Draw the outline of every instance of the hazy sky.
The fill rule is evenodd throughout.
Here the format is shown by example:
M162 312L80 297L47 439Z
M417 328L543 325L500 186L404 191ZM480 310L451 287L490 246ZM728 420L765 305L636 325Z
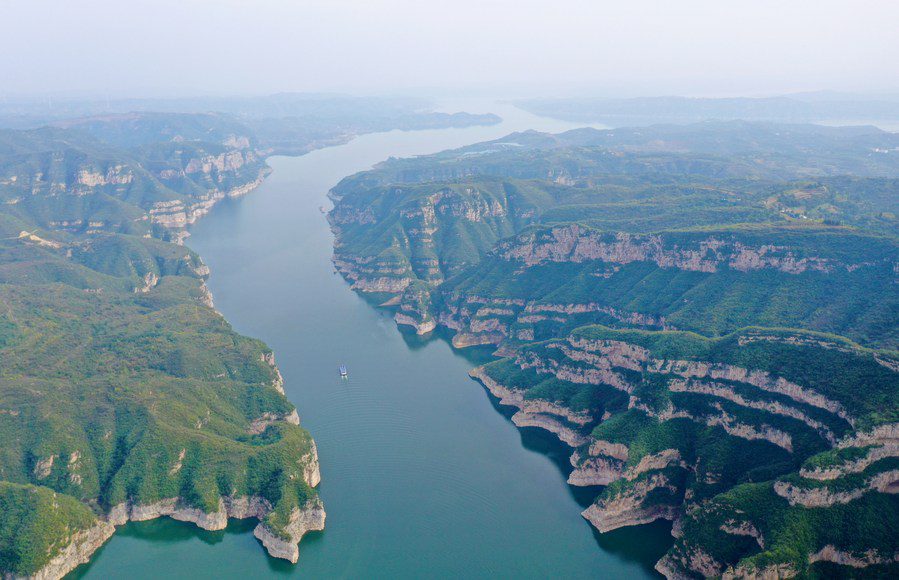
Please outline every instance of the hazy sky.
M2 95L84 92L118 95L212 93L262 93L290 91L398 92L432 88L474 88L524 90L549 95L571 92L617 94L761 94L818 89L899 92L899 2L891 0L624 0L613 2L594 0L454 0L450 2L407 0L0 0L0 91Z

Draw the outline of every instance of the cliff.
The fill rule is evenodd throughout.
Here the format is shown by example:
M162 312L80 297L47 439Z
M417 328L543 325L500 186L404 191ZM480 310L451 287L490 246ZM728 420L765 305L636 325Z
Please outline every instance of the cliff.
M81 564L88 562L93 553L111 537L117 527L131 521L145 521L161 517L168 517L180 521L192 523L205 530L220 530L226 528L229 518L239 519L256 518L260 522L254 532L271 556L297 562L299 551L297 545L307 531L323 529L325 520L324 506L318 498L314 497L301 506L292 508L287 524L282 526L270 521L269 515L273 513L274 508L271 502L263 496L223 496L218 499L216 510L208 511L192 506L184 497L174 497L147 504L128 501L114 506L92 526L72 534L45 565L27 577L47 580L63 577ZM317 452L313 441L308 452L302 457L303 467L302 476L304 483L311 488L317 486L320 481L319 466ZM182 451L173 472L179 471L185 455ZM279 419L292 423L297 412L293 411L288 417Z
M123 522L166 516L219 530L232 518L257 517L256 533L273 555L297 561L298 543L305 531L322 528L326 514L314 488L320 479L316 446L284 394L283 381L270 350L262 342L238 335L215 309L205 281L210 272L197 255L183 246L189 227L222 200L251 192L270 172L263 158L274 151L303 153L317 147L344 142L361 133L396 128L442 127L497 122L496 116L423 112L420 104L374 99L298 99L277 97L277 110L291 109L291 118L273 120L247 113L246 107L272 110L265 98L218 103L211 108L232 113L105 112L97 117L54 120L53 126L23 131L0 131L0 396L0 438L5 452L0 459L0 536L0 572L6 576L60 577L82 562ZM417 329L426 330L429 322L421 311Z
M201 131L206 140L144 136L124 150L60 128L3 134L20 148L15 156L0 153L0 200L21 199L0 205L0 223L17 227L14 237L3 230L0 265L0 398L6 402L0 416L0 437L7 452L0 461L0 474L22 486L0 482L0 537L0 570L6 576L60 577L84 562L122 523L167 516L209 529L223 529L229 517L256 517L270 534L291 537L289 514L310 512L323 521L323 509L314 488L320 480L316 447L283 392L283 379L267 346L236 333L214 309L205 281L210 272L197 255L181 245L188 226L224 197L249 193L270 171L252 149L252 138L234 133L230 125L227 132ZM110 121L97 132L132 139L108 123L145 123L139 115ZM166 117L162 125L171 128L192 120ZM215 116L201 116L201 122L217 122Z
M63 577L80 565L88 562L95 551L101 547L112 535L115 530L115 526L105 521L100 521L94 526L86 530L77 533L72 536L69 544L63 548L51 559L49 563L35 573L26 577L35 580L55 580ZM4 578L20 578L18 577L4 574Z
M515 407L519 409L512 417L513 423L520 427L532 427L544 429L553 433L569 446L576 447L587 442L585 435L579 431L587 424L593 420L590 415L583 413L577 413L558 405L537 399L525 400L523 392L514 390L499 384L488 375L483 368L479 367L470 371L470 376L483 384L491 394L499 399L501 404Z
M408 285L399 297L399 308L394 317L397 324L415 327L417 335L424 335L434 330L437 326L437 321L432 317L430 312L431 298L429 286L421 281L417 281Z
M390 294L396 322L429 332L435 324L453 331L452 346L495 345L498 359L470 373L504 404L515 407L514 424L548 430L572 447L570 484L605 487L583 514L601 532L660 519L674 520L675 547L656 566L666 576L788 577L861 562L894 570L897 475L894 425L899 386L896 324L897 233L895 189L899 166L869 153L896 137L876 131L744 123L721 123L605 131L581 130L555 135L527 132L428 156L387 160L371 170L343 179L331 193L336 206L329 216L335 235L335 264L357 291Z
M288 560L292 563L297 563L299 556L298 544L305 533L309 531L319 531L324 529L326 515L323 506L318 502L300 509L296 509L291 513L288 524L284 527L281 533L276 535L262 522L254 529L254 536L260 540L271 556Z

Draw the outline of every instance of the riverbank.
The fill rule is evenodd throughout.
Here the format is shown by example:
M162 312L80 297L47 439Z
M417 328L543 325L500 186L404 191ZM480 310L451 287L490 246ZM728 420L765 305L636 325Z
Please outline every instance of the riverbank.
M412 332L399 332L388 311L378 310L352 291L330 264L333 237L319 207L329 204L324 194L341 178L390 156L410 156L479 141L531 125L531 117L515 118L516 111L497 111L516 125L417 132L394 132L363 136L343 146L319 150L297 158L269 158L274 171L254 195L224 202L191 229L190 245L202 255L213 273L208 282L219 309L239 332L262 338L276 351L288 398L302 410L303 425L313 432L323 462L321 495L328 508L327 530L304 537L299 567L265 556L248 526L234 521L224 531L208 532L166 521L127 524L76 577L101 578L126 572L134 580L153 577L143 569L176 576L186 567L204 570L221 578L269 577L304 574L316 577L415 577L425 569L434 576L493 577L497 575L595 577L597 573L639 578L655 576L652 567L664 551L669 534L662 526L642 531L638 541L627 529L597 537L579 514L584 508L577 489L567 486L567 460L556 443L542 438L537 430L519 431L492 402L485 390L466 376L475 365L469 353L457 353L444 341L424 340ZM348 366L349 380L339 379L338 365Z
M203 454L202 443L186 441L169 461L164 458L172 450L156 449L151 456L152 461L169 462L158 491L142 483L155 475L140 474L143 496L155 497L172 487L165 480L180 481L180 487L191 496L181 494L147 502L137 499L137 494L96 516L87 512L77 526L66 529L61 544L54 545L41 567L27 576L42 579L60 578L90 560L119 527L129 522L146 521L162 517L192 524L203 530L223 530L231 519L255 518L259 522L254 532L271 556L296 562L298 558L297 544L307 531L323 529L325 520L323 504L313 491L321 480L317 448L311 438L301 441L292 435L285 438L287 431L299 429L300 421L297 411L284 396L283 379L274 359L274 354L257 341L253 346L260 349L254 356L252 350L231 354L230 364L261 365L264 371L256 374L257 388L277 392L243 395L258 398L252 405L261 414L249 421L242 438L259 450L273 442L295 440L296 448L274 462L289 461L289 454L306 452L283 466L288 470L298 468L296 475L312 494L298 496L293 507L266 496L270 493L240 495L240 491L255 489L252 484L234 482L230 485L231 493L209 502L204 489L198 490L191 477L199 470L197 456ZM225 192L212 191L200 210L189 212L189 221L163 224L174 232L173 239L179 245L186 236L183 227L203 216L223 199L241 197L256 188L271 171L267 166L256 179ZM198 295L183 298L192 303L198 301L206 307L198 312L230 330L219 311L213 311L212 296L205 283L210 270L195 256L191 264L192 282L199 284ZM75 449L65 460L69 483L79 486L89 474L82 473L82 463L94 459ZM167 287L172 274L149 272L142 278L143 286L134 288L133 296L155 296L158 287ZM194 424L195 431L204 430L210 421L241 429L240 422L227 413L213 417L211 409ZM36 460L34 473L38 481L49 477L61 454L51 454ZM255 458L248 457L243 477L249 480L268 477L265 470L253 468ZM220 385L229 400L241 395L227 392L227 385ZM217 426L207 436L214 440L221 435ZM204 483L209 489L221 489L222 485L217 480L214 484ZM103 439L111 439L114 429L109 429ZM156 466L151 464L143 470L151 473ZM228 473L227 477L236 479L242 475ZM210 478L220 480L221 475L209 474ZM231 341L251 340L236 336ZM51 249L60 249L63 244L54 244ZM139 439L130 446L140 447ZM124 463L128 460L123 456L118 460ZM215 377L221 379L227 375L223 373ZM180 396L191 396L182 390Z

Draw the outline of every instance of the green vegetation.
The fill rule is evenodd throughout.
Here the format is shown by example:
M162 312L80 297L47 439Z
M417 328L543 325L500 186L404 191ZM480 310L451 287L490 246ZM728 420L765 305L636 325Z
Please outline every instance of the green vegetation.
M176 499L176 508L221 513L223 500L251 497L264 499L264 523L274 535L291 541L287 528L295 511L320 501L310 484L318 475L311 435L297 425L295 410L283 394L271 351L262 342L239 335L214 309L204 283L208 270L197 255L180 244L189 226L221 198L247 193L269 172L263 157L272 153L303 153L320 146L347 141L358 133L389 129L441 127L498 122L496 116L422 112L421 103L374 99L306 99L286 95L272 98L207 102L154 102L162 108L221 112L130 112L148 103L116 103L113 113L70 119L67 115L94 113L91 103L63 103L48 119L46 110L6 118L0 109L0 124L11 122L40 128L0 129L0 575L34 575L72 541L74 533L91 527L112 511ZM426 292L420 310L427 315Z
M9 574L24 575L40 569L48 563L54 553L67 545L74 533L90 528L96 521L96 517L87 506L73 498L54 492L47 488L30 485L19 485L0 481L0 512L3 516L0 520L0 569Z
M899 418L896 414L899 400L899 383L896 372L877 362L878 352L865 349L840 337L786 329L748 329L717 339L709 339L693 333L677 332L651 332L635 330L615 330L603 327L593 326L576 329L570 336L575 339L620 341L645 348L657 359L682 359L732 365L751 370L762 370L822 394L839 402L855 419L857 429L865 431L879 424L896 422ZM859 383L866 386L864 392L858 388Z
M600 528L647 517L678 517L683 532L664 564L679 575L718 575L729 567L747 570L781 566L809 576L851 574L836 561L808 562L825 547L861 560L865 574L897 573L896 447L888 435L854 444L852 437L899 423L899 296L895 291L899 237L897 184L899 136L868 127L842 128L737 122L598 131L586 129L555 135L528 132L425 157L387 160L369 171L345 178L332 192L337 204L330 217L339 241L334 252L341 269L360 290L397 293L399 309L458 331L459 344L494 342L506 356L479 369L490 379L523 395L525 401L546 401L592 417L585 426L574 425L561 413L553 420L587 439L576 451L573 482L610 482L584 514Z
M70 542L74 532L90 527L117 505L146 505L176 497L179 506L219 513L221 498L261 497L273 507L265 522L275 534L282 534L292 512L316 497L303 470L313 467L313 442L307 431L287 420L295 410L282 393L270 350L259 341L238 335L212 307L203 281L208 271L193 251L167 241L184 223L159 220L160 207L203 205L211 195L249 186L265 173L265 165L242 147L252 138L230 133L236 127L214 116L159 116L124 117L120 127L107 119L89 127L2 132L0 166L0 376L0 572L33 575ZM222 142L170 141L173 131L182 136L197 133ZM105 143L84 134L85 128L109 140Z
M792 506L774 492L769 483L744 484L716 497L712 502L688 514L684 521L684 534L669 553L682 555L692 547L699 546L717 561L748 570L761 570L774 565L788 564L800 574L810 573L807 555L817 553L821 547L831 545L863 561L868 549L880 555L892 555L896 548L897 520L883 514L896 514L899 506L895 495L869 494L848 504L840 504L825 508L810 509L800 506ZM720 528L726 524L732 525L749 522L764 537L764 549L751 538L722 532ZM895 571L895 563L886 569Z

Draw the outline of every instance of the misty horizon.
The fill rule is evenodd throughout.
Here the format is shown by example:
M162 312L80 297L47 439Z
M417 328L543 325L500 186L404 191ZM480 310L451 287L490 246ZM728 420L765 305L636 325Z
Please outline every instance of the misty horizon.
M801 92L836 91L892 98L899 94L898 36L894 32L899 6L881 2L724 3L692 0L675 4L645 0L623 6L575 1L558 3L490 1L453 3L452 9L402 0L390 0L359 5L347 1L290 3L278 0L210 2L203 0L114 3L108 0L73 3L39 0L27 3L3 2L10 26L0 43L3 53L14 57L0 60L1 98L181 98L189 96L256 96L283 93L335 93L365 95L501 95L513 97L633 97L679 95L695 97L772 96Z

